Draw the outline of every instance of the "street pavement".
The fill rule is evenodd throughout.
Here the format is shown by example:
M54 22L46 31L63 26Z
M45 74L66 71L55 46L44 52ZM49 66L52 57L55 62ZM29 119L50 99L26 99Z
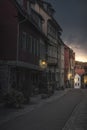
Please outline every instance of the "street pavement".
M27 106L23 109L18 111L19 112L13 112L11 113L16 113L8 116L9 117L11 117L8 119L3 121L2 122L0 126L0 130L19 130L19 129L23 130L87 130L85 125L85 129L82 126L84 126L84 125L81 126L78 123L80 121L82 121L82 117L84 110L86 110L87 107L86 106L87 103L86 98L86 93L87 91L82 90L78 89L79 90L71 89L66 89L63 91L59 91L55 93L52 97L42 100L42 99L38 97L39 98L32 98L32 103L30 103L34 105L30 105L33 107ZM76 120L78 120L78 122L77 123L79 126L79 128L77 128L75 124ZM86 118L84 118L83 122L84 121L85 121ZM4 117L6 119L6 116L2 116ZM80 127L81 127L84 129L80 129ZM81 120L78 119L80 118ZM80 116L79 114L80 112ZM83 115L85 116L85 114ZM74 127L73 125L74 124Z
M72 114L72 115L67 122L63 129L64 130L87 130L87 89L82 89L83 94L84 98L83 99L80 103L80 104L77 105Z
M39 95L35 95L31 97L31 99L30 104L22 106L24 107L20 109L7 108L2 105L4 104L0 104L0 125L1 125L13 119L23 115L32 111L37 108L38 108L43 105L47 103L49 103L58 99L59 99L66 94L67 94L68 91L73 90L70 88L68 88L64 90L55 91L54 95L52 95L52 96L48 98L42 99L40 93Z

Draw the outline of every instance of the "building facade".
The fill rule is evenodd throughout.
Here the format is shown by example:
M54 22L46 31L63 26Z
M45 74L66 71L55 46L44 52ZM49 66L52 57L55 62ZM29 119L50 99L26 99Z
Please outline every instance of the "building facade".
M39 0L40 1L34 1L36 2L32 3L32 8L36 11L42 16L43 16L44 20L45 20L43 24L42 29L44 33L47 37L49 39L49 43L51 44L48 44L47 49L47 62L48 66L46 70L47 72L47 77L48 85L50 82L50 85L55 87L56 88L60 86L60 65L59 65L61 61L60 52L61 47L60 47L61 45L59 44L61 44L59 40L61 33L62 30L58 23L57 23L53 17L54 11L54 9L53 9L51 4L50 3Z
M81 88L81 76L77 74L75 74L74 83L74 88L79 89L77 88Z
M64 47L64 83L67 88L68 86L68 80L69 68L70 64L69 55L69 48L66 44Z
M64 44L62 40L60 38L61 48L61 56L60 69L60 82L61 80L60 85L61 88L65 88L64 79Z
M83 88L87 88L87 63L85 62L75 61L75 73L79 75L80 75L81 79L81 87Z
M59 89L60 87L64 87L64 83L67 73L72 73L73 76L74 72L74 54L72 50L68 49L69 52L67 52L66 53L64 44L61 38L62 30L60 26L54 18L54 13L55 11L50 3L40 0L12 0L4 1L6 0L1 0L0 5L1 5L0 12L0 18L1 16L0 25L0 30L1 28L0 35L1 35L0 40L1 41L0 48L0 86L2 90L3 93L9 92L12 88L19 90L17 91L22 91L26 99L33 93L35 92L40 93L44 87L46 87L53 92L54 92L55 89ZM66 65L65 61L66 57L70 58L69 59L69 63L67 65ZM64 70L64 66L65 64L66 66L66 72ZM64 71L66 74L66 75L64 75Z
M74 82L75 70L74 72L75 66L75 54L71 48L70 49L69 53L70 55L70 62L69 73L70 85L72 87L74 87Z
M73 87L74 86L74 82L75 70L75 54L71 48L70 48L66 45L65 44L64 51L64 82L66 87L71 87L69 86Z
M32 92L33 88L38 86L40 79L41 81L41 76L43 71L39 64L40 60L41 59L45 59L46 55L48 40L47 38L42 31L42 24L44 20L41 15L31 8L31 2L26 0L23 1L17 0L16 1L12 0L6 1L4 0L1 2L2 8L0 8L0 15L2 18L2 20L0 21L1 33L2 38L1 36L0 38L1 42L0 53L0 82L3 92L9 91L11 88L15 88L19 90L19 91L23 91L24 95L27 96L31 95L31 90Z

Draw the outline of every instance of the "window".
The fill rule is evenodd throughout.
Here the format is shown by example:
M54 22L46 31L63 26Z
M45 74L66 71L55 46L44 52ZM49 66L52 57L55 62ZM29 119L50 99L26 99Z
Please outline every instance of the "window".
M27 35L27 36L26 49L30 52L32 52L32 37L29 35Z
M32 13L31 11L32 17L32 18L34 22L37 26L37 28L38 26L41 31L42 27L42 21L40 17L32 10L31 9Z
M35 5L31 2L31 8L34 9L35 9ZM31 0L33 1L35 0Z
M22 6L23 6L23 0L17 0L18 3Z
M26 49L26 32L22 32L21 41L21 47L22 49Z
M39 20L38 24L40 29L41 31L42 29L42 23L40 19Z
M54 28L51 24L50 25L48 21L47 27L48 31L47 29L49 35L50 34L52 37L56 38L56 32L57 34L55 27Z
M36 40L37 44L37 56L39 56L39 42L40 41Z
M34 48L35 55L37 55L37 39L35 39Z
M77 83L75 83L75 86L77 86Z
M29 15L31 10L30 7L30 3L31 2L27 1L27 11Z
M35 41L33 37L32 39L32 52L34 55L34 41Z
M40 58L45 58L45 46L44 41L40 40Z
M34 55L39 56L40 54L39 55L40 51L39 44L39 40L28 34L27 33L26 46L27 51L28 51ZM25 48L23 46L25 45L21 45L23 47L21 48Z
M39 56L39 43L37 39L35 39L34 46L34 54L37 56Z

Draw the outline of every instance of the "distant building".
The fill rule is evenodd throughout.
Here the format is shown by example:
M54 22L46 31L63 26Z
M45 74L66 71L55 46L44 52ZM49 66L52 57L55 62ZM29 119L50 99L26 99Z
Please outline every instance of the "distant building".
M60 86L60 72L61 56L61 52L60 54L61 48L61 42L59 41L62 30L60 26L53 17L53 15L55 11L52 7L53 6L49 3L41 0L37 0L39 1L34 1L36 2L32 3L32 8L36 11L42 16L43 16L44 20L43 24L42 29L44 33L47 37L49 39L49 43L50 43L47 47L47 60L48 66L46 70L47 72L47 79L51 86L56 86L54 87L53 88L53 89Z
M84 69L85 64L84 63L79 61L75 61L75 73L76 73L80 75L84 74L85 72L85 67Z
M81 76L77 74L75 74L74 83L74 88L81 88Z
M67 88L68 86L67 85L69 72L70 61L69 56L69 52L70 48L66 45L64 47L64 83Z
M75 73L79 74L81 77L81 87L83 88L87 88L87 62L85 62L75 61Z
M83 88L87 88L87 73L85 73L81 75L81 87Z
M69 82L69 86L73 87L74 85L74 80L75 70L74 72L75 64L75 54L71 48L70 48L66 45L65 44L64 51L64 78L65 86L67 86L67 80Z
M60 38L61 48L61 56L60 69L60 79L61 83L60 81L60 87L64 88L65 87L64 78L64 48L65 46L62 40Z
M74 71L75 65L75 54L71 48L70 49L69 53L70 57L70 63L69 74L71 75L70 78L70 84L72 88L74 86L74 82L75 70Z

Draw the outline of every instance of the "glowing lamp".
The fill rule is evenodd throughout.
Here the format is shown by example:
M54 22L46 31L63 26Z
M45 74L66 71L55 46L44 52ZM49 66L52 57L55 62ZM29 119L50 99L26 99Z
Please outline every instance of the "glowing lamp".
M47 64L46 60L40 60L39 63L40 67L43 69L47 68Z
M72 75L71 73L68 73L68 79L69 81Z

